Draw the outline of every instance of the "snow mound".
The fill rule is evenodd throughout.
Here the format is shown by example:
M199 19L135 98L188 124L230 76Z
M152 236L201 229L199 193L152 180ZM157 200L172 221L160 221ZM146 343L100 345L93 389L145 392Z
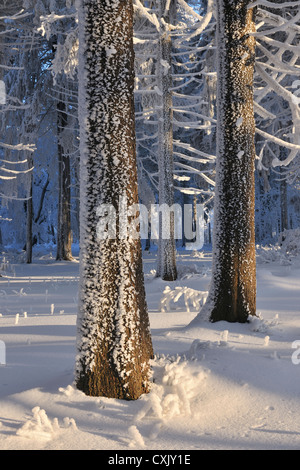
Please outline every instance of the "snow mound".
M77 430L76 424L73 418L64 418L63 422L64 424L64 428L61 428L58 422L58 418L54 418L52 422L48 417L45 411L38 406L32 409L33 417L27 421L25 423L22 427L17 430L17 436L24 437L30 439L40 439L48 441L57 436L64 429L70 428L73 430Z
M300 253L300 228L296 228L296 229L289 230L285 230L279 235L278 244L280 245L281 249L285 254L294 256L298 256Z
M14 276L15 274L14 266L13 265L9 256L5 253L1 253L0 256L0 277L5 276Z
M203 266L200 266L195 263L188 263L184 264L178 263L177 268L177 273L178 279L184 280L185 279L190 279L190 277L195 276L200 276L207 275L209 272L208 268L204 268Z
M136 446L145 447L145 444L144 439L137 427L134 425L133 425L128 428L130 439L132 440L129 443L129 447L134 447Z
M185 360L179 355L176 360L168 358L163 358L156 362L154 366L156 373L150 394L145 397L145 405L139 412L136 417L137 422L143 420L146 416L158 419L161 423L165 423L174 417L183 417L192 416L194 411L194 405L203 389L203 384L208 373L198 366L194 368L190 361ZM158 422L156 428L159 429Z
M184 264L178 263L177 267L177 271L178 279L183 280L194 278L198 276L206 276L210 275L211 271L211 269L205 266L202 266L195 263L190 263ZM202 253L199 252L199 258L203 258ZM194 257L196 257L195 254Z
M192 344L189 350L186 355L188 358L192 360L201 358L203 354L204 350L211 349L214 347L214 343L210 341L204 341L197 339L195 339L192 343ZM220 343L216 344L219 345Z
M251 331L256 332L264 333L269 332L270 328L271 328L278 325L279 321L279 318L277 313L274 318L270 320L264 320L261 314L257 313L258 314L254 317L255 316L249 316L248 320L250 324L250 327Z
M282 253L280 247L276 246L260 246L262 247L257 247L257 263L260 264L266 264L274 262L278 262L282 265L287 265L291 264L291 261L287 259L285 255L283 254Z
M300 253L300 228L295 229L285 230L280 233L277 244L273 246L257 246L257 256L258 263L262 264L267 263L278 262L280 265L285 266L292 265L295 259Z
M190 312L191 305L195 310L199 310L205 303L208 295L208 291L200 291L187 287L181 287L177 286L173 290L168 286L165 287L162 297L161 296L159 308L162 312L171 311L171 302L176 303L180 300L181 296L184 300L184 304L187 312Z

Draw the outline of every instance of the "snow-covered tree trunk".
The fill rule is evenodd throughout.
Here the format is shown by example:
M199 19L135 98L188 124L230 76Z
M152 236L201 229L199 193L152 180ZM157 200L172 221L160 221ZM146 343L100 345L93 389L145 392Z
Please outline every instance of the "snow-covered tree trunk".
M251 33L255 32L254 11L250 6L252 0L217 0L217 32L218 74L217 111L218 109L216 184L214 226L212 283L205 310L210 316L211 321L246 322L249 315L256 315L256 273L254 217L254 172L255 150L254 144L255 126L253 107L253 72L255 57L255 40Z
M72 243L71 220L71 186L70 163L70 158L68 153L64 151L64 147L62 142L63 138L63 133L67 126L68 122L66 110L66 105L63 100L63 96L61 94L57 104L57 116L58 150L58 216L57 239L57 260L72 260Z
M153 354L148 315L145 297L140 238L131 237L124 231L126 223L120 209L121 198L129 207L138 202L135 137L135 122L133 93L134 81L133 24L133 11L132 2L127 0L82 0L79 6L80 44L79 61L81 149L81 199L80 204L81 222L81 269L80 302L78 320L78 352L76 368L76 386L89 395L128 399L137 399L141 394L149 391L150 359ZM100 215L104 204L113 209L116 215L115 238L99 231ZM111 219L109 229L114 224Z
M172 67L171 52L172 44L169 25L170 21L170 12L168 8L171 4L166 0L159 0L159 10L161 31L159 36L158 55L158 62L157 67L159 96L158 150L159 190L159 204L162 208L165 207L172 209L174 202L173 161L173 121L172 84ZM168 216L168 209L165 213L161 211L159 222L159 238L158 251L157 276L165 280L173 281L177 279L175 234L175 226L174 213L170 212L170 231L164 239L163 230L163 224Z

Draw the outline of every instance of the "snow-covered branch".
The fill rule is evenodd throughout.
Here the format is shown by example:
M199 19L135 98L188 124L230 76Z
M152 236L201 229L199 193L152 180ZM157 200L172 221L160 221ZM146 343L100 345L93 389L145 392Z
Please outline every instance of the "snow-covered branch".
M251 3L247 8L251 9L257 6L262 6L274 9L283 9L292 7L296 7L300 6L300 2L298 1L285 2L285 1L277 3L268 1L269 0L256 0L255 2Z
M156 14L154 13L149 13L149 10L142 4L140 0L134 0L134 8L140 11L145 18L150 21L150 23L154 25L157 31L161 30L160 29L160 25Z
M256 128L256 133L260 135L266 139L278 145L292 150L296 150L298 153L300 150L300 144L296 144L289 142L286 141L272 135L258 128Z
M11 150L22 151L26 151L33 152L37 149L36 148L35 144L23 144L21 143L13 145L8 144L1 142L0 143L0 147Z

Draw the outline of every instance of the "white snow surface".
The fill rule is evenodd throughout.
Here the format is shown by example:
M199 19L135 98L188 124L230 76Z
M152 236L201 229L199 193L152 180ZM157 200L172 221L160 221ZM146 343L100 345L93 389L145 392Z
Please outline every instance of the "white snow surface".
M167 311L159 310L165 290L183 292L206 292L209 286L211 271L211 252L179 252L177 256L179 279L169 284L155 277L156 253L144 253L145 282L155 356L152 362L153 382L151 392L135 401L125 401L100 397L87 397L73 386L75 360L77 296L79 262L60 262L36 249L33 265L15 263L0 276L0 339L6 346L6 364L0 366L0 450L130 450L135 449L148 450L259 449L300 449L300 302L300 256L297 250L290 254L285 245L272 252L272 256L266 257L267 249L258 249L257 286L257 310L259 317L247 324L239 324L198 322L196 328L188 326L197 313L198 303L189 303L188 309L183 294L168 305Z

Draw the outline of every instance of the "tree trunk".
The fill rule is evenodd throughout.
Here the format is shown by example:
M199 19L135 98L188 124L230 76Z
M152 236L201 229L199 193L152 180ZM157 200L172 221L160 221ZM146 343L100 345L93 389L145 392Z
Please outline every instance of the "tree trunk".
M65 153L62 141L62 136L68 122L66 111L66 106L61 95L57 104L57 117L58 139L58 184L59 188L58 195L58 216L57 239L57 260L72 260L72 243L71 220L71 189L70 166L70 160L69 155Z
M159 0L160 16L164 21L161 21L161 28L159 40L159 48L157 68L158 68L158 86L160 93L159 127L158 131L159 137L158 145L159 147L158 163L159 177L159 204L162 208L164 204L169 208L173 208L174 200L173 163L173 121L172 84L171 36L168 27L170 20L170 11L165 12L167 0ZM175 225L174 214L170 211L170 229L167 238L164 238L163 229L164 217L169 217L167 210L166 213L161 212L159 220L159 237L158 250L157 277L170 281L176 280L177 276L176 259L175 230Z
M35 217L34 222L37 223L38 223L41 216L42 211L46 194L47 189L50 182L49 176L48 174L47 179L45 185L43 186L40 200L39 207L37 214Z
M84 0L79 11L80 41L80 55L79 78L80 82L81 166L80 180L81 188L80 214L81 274L80 301L78 320L78 352L76 368L76 386L88 395L127 399L137 399L141 394L149 391L150 359L153 355L144 285L141 246L140 238L130 237L124 229L125 223L120 206L120 198L125 199L129 207L138 202L135 136L135 122L133 92L134 86L133 21L133 3L127 0ZM110 206L116 213L116 237L104 236L100 229L102 208Z
M33 170L32 172L33 164L33 159L31 153L27 158L28 166L31 170L28 175L29 180L29 184L28 199L26 205L26 262L31 265L32 261L32 257L33 235L32 231L33 223L33 187L32 189L33 183Z
M4 48L4 36L5 26L2 21L1 23L0 21L0 64L4 64L5 53ZM0 127L1 135L4 130L5 126L4 125L3 113L1 113L2 115L0 118ZM4 249L3 248L3 241L1 227L0 225L0 250ZM0 80L2 81L4 77L3 69L4 68L0 67ZM2 11L1 5L0 6L0 15ZM3 98L0 102L1 105L3 101L5 101Z
M254 172L255 150L254 143L255 125L253 109L253 72L255 56L255 40L251 35L255 30L253 9L248 8L252 0L217 0L218 93L217 155L214 234L213 245L213 264L212 281L208 300L200 315L209 314L211 321L247 322L249 315L256 315L256 272L255 249L254 203Z
M288 187L286 178L283 176L280 182L280 200L281 218L280 231L283 232L283 231L288 229L288 193L287 191ZM280 166L281 172L282 174L282 169Z

